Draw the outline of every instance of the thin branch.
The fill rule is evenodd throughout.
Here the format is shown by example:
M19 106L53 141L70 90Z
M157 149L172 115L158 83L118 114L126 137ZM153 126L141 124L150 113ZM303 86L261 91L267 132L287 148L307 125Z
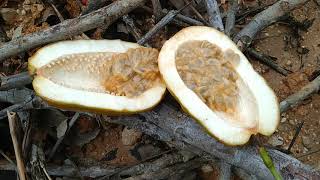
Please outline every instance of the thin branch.
M20 53L45 44L62 40L67 38L98 27L103 26L105 27L116 21L119 18L136 8L143 5L146 0L120 0L116 1L108 6L86 15L76 18L65 21L57 25L51 27L42 31L30 34L24 36L13 40L0 46L0 60L4 60L6 58Z
M16 165L14 161L9 158L11 157L9 157L1 150L0 149L0 154L9 162L16 167Z
M141 45L145 44L148 40L158 32L166 25L171 21L172 21L174 17L178 14L178 11L174 10L172 10L163 18L153 27L152 28L152 29L147 32L137 43Z
M133 19L128 15L124 15L122 18L123 22L124 21L128 28L129 32L133 35L136 40L139 40L141 38L142 34L141 30L138 28L136 26Z
M229 3L229 8L227 14L226 24L225 27L225 34L229 36L230 38L230 36L233 31L235 24L235 18L238 7L238 0L230 0Z
M174 18L173 22L177 23L177 21L182 21L188 23L190 25L200 25L198 26L204 25L203 23L199 21L189 17L185 16L181 14L177 14ZM152 9L146 6L142 6L143 9L147 11L152 13ZM163 9L161 13L163 13L160 15L165 16L167 14L168 14L169 11L165 9Z
M53 9L55 13L60 21L61 22L65 21L64 20L63 16L61 14L54 4L49 1L49 3Z
M320 76L319 76L305 86L299 91L291 95L284 100L280 103L280 111L283 112L287 111L289 108L299 104L301 102L320 90Z
M29 98L30 97L34 96L34 91L31 90L26 88L21 88L23 89L11 89L7 91L0 91L0 102L4 102L13 104L17 104L22 102Z
M219 161L219 169L220 171L219 176L219 180L230 180L231 178L231 165L227 163L222 160L221 161L220 163Z
M133 19L128 15L124 15L126 16L122 16L124 17L122 18L126 25L128 30L134 37L137 42L142 36L141 30L137 27L136 26ZM152 46L147 43L143 44L147 47L151 47Z
M53 3L50 3L51 6L55 12L58 17L61 23L62 22L65 20L61 13L59 11ZM88 36L83 33L81 33L80 38L86 39L90 39ZM75 38L77 38L76 36Z
M261 179L269 179L273 177L262 161L256 147L251 146L229 147L223 145L207 134L203 130L203 128L187 115L183 113L177 107L170 107L173 105L168 105L163 102L153 110L148 112L142 113L140 115L121 117L106 117L106 121L113 123L126 125L126 126L137 129L151 136L183 149L187 149L202 156L212 157L212 159L219 158L234 166L241 168ZM303 164L296 159L279 151L270 149L269 151L270 155L274 160L277 169L283 173L284 177L294 176L299 177L305 176L307 178L320 178L320 173L314 170L307 165ZM295 173L299 171L299 175Z
M10 76L4 76L0 78L1 83L0 90L1 91L9 90L10 89L24 87L26 85L31 83L32 82L32 78L29 76L28 72L23 72L18 74Z
M184 152L174 152L169 154L165 154L158 158L141 163L124 169L120 168L107 166L107 167L100 165L95 165L88 167L79 167L78 170L83 177L88 177L95 178L102 177L98 179L101 180L116 177L126 177L131 176L135 177L140 176L152 176L156 174L163 176L169 176L167 175L178 173L177 170L183 171L187 171L198 167L207 160L196 158L194 160L194 156L187 157ZM56 176L79 177L77 173L77 168L71 165L60 165L48 164L46 166L46 170L50 176ZM15 170L14 165L6 162L0 161L0 170ZM27 168L27 172L30 172L31 168ZM188 167L191 165L190 169Z
M159 0L150 0L152 1L153 13L155 17L157 23L161 18L162 16L162 8Z
M317 148L317 149L309 151L309 152L302 154L296 157L299 159L300 159L306 156L316 153L320 152L320 147Z
M181 152L175 152L167 154L162 155L161 157L152 161L142 161L142 162L138 164L123 170L122 170L118 173L113 175L113 177L122 176L136 176L142 174L150 173L161 170L162 169L166 167L171 166L178 163L186 162L195 157L195 155L193 155L189 157L186 158L183 154L183 152L179 151Z
M222 21L219 8L216 0L205 0L205 4L206 4L207 11L209 18L209 23L212 27L216 28L221 31L224 31L224 27Z
M255 15L266 9L268 7L274 3L270 3L272 4L265 4L261 6L251 7L246 10L243 11L245 12L240 12L240 13L236 15L236 23L240 22L241 21L247 17L250 16Z
M206 162L203 159L197 158L186 162L179 163L172 166L163 168L158 171L149 173L144 173L144 174L133 177L127 178L124 180L133 180L152 179L157 180L166 179L180 172L181 171L190 171L194 169L198 168L203 164Z
M282 67L276 63L270 58L266 55L265 54L261 54L261 53L252 48L247 48L246 51L248 54L252 56L259 61L265 64L277 72L285 76L287 76L290 72Z
M20 144L16 135L17 127L16 122L17 124L17 118L16 113L8 112L7 111L9 123L10 132L13 144L15 154L16 158L18 172L20 180L26 180L25 168L23 160L21 156L21 149Z
M203 16L199 13L197 9L191 4L190 7L190 8L194 13L202 22L208 26L209 26L209 23L207 23ZM187 3L191 3L190 2L191 1L193 0L185 0L184 1L187 5Z
M151 170L158 167L159 166L163 166L163 164L161 162L169 163L168 165L172 164L171 163L171 161L176 162L176 158L177 159L175 155L178 155L178 153L172 153L173 151L171 148L170 150L161 152L161 153L155 155L147 158L131 166L124 167L122 168L118 168L115 172L104 176L96 180L100 180L109 179L113 177L123 176L132 175L136 175L144 172L145 171ZM165 157L169 156L169 158L168 159ZM159 161L159 158L160 159L162 160ZM150 161L155 160L152 162Z
M187 16L185 16L181 14L178 14L176 15L174 20L178 20L188 23L189 25L193 25L197 26L198 24L198 26L205 25L203 23L195 19L191 18ZM165 14L167 14L169 11L165 9L164 8L162 12Z
M74 177L78 177L76 168L74 166L70 165L62 165L50 164L46 164L46 169L49 175L54 176L61 176ZM87 177L95 178L98 177L111 174L118 170L120 168L111 167L95 166L91 166L89 167L79 167L81 175ZM13 171L15 171L15 167L11 163L7 163L2 161L0 161L0 170ZM30 172L30 168L27 168L27 172Z
M300 133L304 123L304 120L301 124L300 122L296 128L295 133L291 141L287 150L288 154L289 153L291 152L291 148L292 148L299 134Z
M12 112L17 112L26 110L31 109L39 108L44 107L48 107L48 105L44 102L37 96L31 95L33 96L27 96L23 102L16 104L13 105L1 110L0 113L0 120L6 118L7 116L7 111Z
M258 180L256 176L249 174L242 169L240 168L233 168L233 172L241 179L246 180Z
M238 33L234 39L234 40L240 49L243 49L249 46L255 37L257 33L267 27L271 24L279 20L281 17L290 12L294 9L300 6L309 1L310 0L280 0L271 6L255 16L253 20L248 24Z

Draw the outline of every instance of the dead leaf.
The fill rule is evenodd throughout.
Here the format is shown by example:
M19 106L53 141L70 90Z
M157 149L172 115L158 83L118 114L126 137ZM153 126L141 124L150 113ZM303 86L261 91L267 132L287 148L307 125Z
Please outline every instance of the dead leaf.
M58 139L64 136L68 128L68 125L67 120L62 121L59 125L58 125L56 129L57 133L57 137Z
M19 15L15 9L11 8L0 8L0 14L5 22L6 24L11 25L15 24L19 19Z

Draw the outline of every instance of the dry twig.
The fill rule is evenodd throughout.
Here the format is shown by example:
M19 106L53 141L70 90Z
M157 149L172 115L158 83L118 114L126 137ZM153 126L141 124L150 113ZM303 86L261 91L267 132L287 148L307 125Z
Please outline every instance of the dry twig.
M20 89L11 89L7 91L0 91L0 102L4 102L13 104L17 104L22 102L29 98L30 97L34 96L34 91L31 90L26 88L22 88Z
M205 24L209 26L209 25L204 18L193 5L192 3L189 7L190 7L190 8L198 18L199 19ZM191 2L189 1L193 1L191 0L185 0L183 1L187 4Z
M194 169L198 168L203 164L206 162L203 159L197 158L186 162L176 164L172 166L166 167L155 172L145 173L141 175L135 176L136 177L125 178L125 180L141 180L146 179L159 180L166 179L178 173L180 172L178 171L184 171L184 172L193 170Z
M203 25L203 23L199 21L183 15L179 14L177 14L174 18L172 22L178 24L182 23L179 21L182 21L188 23L190 25ZM169 11L165 9L164 9L161 11L161 15L164 16L167 14L168 14ZM150 7L144 6L142 8L147 11L152 13L152 9L148 8Z
M280 103L280 111L283 112L287 111L289 108L299 104L301 102L320 90L320 76L319 76L312 81L305 86L299 91L291 95L284 100Z
M221 161L220 163L219 161L219 168L220 172L219 177L220 180L227 180L231 179L231 165L227 163L222 160Z
M92 29L102 26L106 27L108 26L119 18L136 8L143 5L146 0L120 0L116 1L108 6L86 15L76 18L68 20L42 31L23 36L13 40L0 46L0 60L4 60L6 58L20 53L42 45L53 42L65 39L71 36L73 36Z
M245 171L240 168L234 168L233 171L240 179L249 180L258 180L256 176L246 173Z
M172 10L170 11L169 11L167 15L160 20L156 25L152 27L152 29L147 32L137 43L141 45L145 44L148 40L158 32L174 18L179 12L180 11Z
M122 18L122 19L125 23L127 26L129 32L133 35L136 40L139 40L141 38L142 34L140 29L136 27L136 26L133 19L128 15L124 15Z
M256 175L260 178L272 178L271 174L265 166L256 148L252 146L242 147L227 147L217 141L205 133L200 125L195 122L188 116L181 112L180 110L162 103L162 104L152 111L143 113L137 116L106 118L107 121L118 124L122 124L132 128L135 128L151 136L174 145L181 148L186 148L189 150L202 156L208 156L212 158L218 158L223 160L230 164L243 169L252 174ZM277 169L283 173L284 177L296 176L297 177L304 176L308 178L320 178L320 173L303 164L294 158L276 150L269 150L270 155L274 160Z
M253 20L248 24L238 33L234 39L240 49L243 49L249 46L258 32L259 32L271 24L279 20L281 17L290 12L294 9L302 5L308 1L309 0L280 0L265 10L255 16Z
M247 53L255 58L259 61L267 65L279 73L285 76L287 76L290 72L282 67L276 63L270 58L267 56L268 55L262 54L252 48L247 48L246 51Z
M235 18L238 6L238 0L232 0L230 1L229 2L229 9L228 9L226 22L225 29L225 34L229 36L229 38L232 33L233 29L235 25Z
M161 18L162 16L162 8L159 0L151 0L152 2L153 9L153 13L155 17L157 23Z
M16 165L14 161L9 158L11 157L9 157L1 150L0 149L0 154L9 162L14 166L16 167Z
M29 76L28 72L25 72L10 76L4 76L0 78L1 83L0 90L1 91L9 90L10 89L24 87L26 85L31 83L32 82L32 78Z
M46 169L49 175L54 176L59 176L74 177L78 177L76 171L77 171L75 167L71 165L62 165L48 164L47 166L46 164ZM106 175L109 175L113 173L119 169L120 168L109 167L95 166L92 166L88 167L80 167L80 172L82 176L94 178ZM15 170L15 166L10 163L5 163L7 162L0 161L0 170L14 171ZM30 168L27 168L27 172L31 172Z
M7 118L7 111L12 112L17 112L26 110L31 109L43 107L45 107L47 106L39 97L32 95L28 96L23 100L23 102L16 104L13 105L1 110L0 113L0 120L5 118L6 116Z
M138 164L127 168L121 169L116 173L109 177L120 177L137 176L143 174L150 174L154 172L159 171L164 168L179 163L185 162L190 160L196 156L194 154L186 153L182 151L179 152L175 152L169 153L163 152L165 153L160 153L163 155L156 155L156 157L152 157L142 161ZM107 177L105 177L98 179L101 180L106 179ZM161 157L157 159L154 158L158 157L161 156ZM154 159L156 160L150 161L153 159Z
M224 27L222 21L219 8L216 0L205 0L207 11L209 18L209 23L212 27L216 28L221 31L224 31Z
M9 123L10 132L12 140L15 153L15 154L17 165L18 172L20 180L26 180L26 172L23 160L21 156L21 149L20 144L16 135L17 126L16 124L17 122L17 118L16 113L11 112L7 111Z

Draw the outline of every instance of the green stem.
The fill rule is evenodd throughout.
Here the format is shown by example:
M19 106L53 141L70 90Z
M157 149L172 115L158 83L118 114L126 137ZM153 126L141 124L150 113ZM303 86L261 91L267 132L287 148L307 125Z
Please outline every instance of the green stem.
M282 176L280 174L276 169L273 163L271 158L268 153L264 147L259 147L259 151L260 155L263 160L263 161L266 166L270 171L274 177L275 179L276 180L283 180Z

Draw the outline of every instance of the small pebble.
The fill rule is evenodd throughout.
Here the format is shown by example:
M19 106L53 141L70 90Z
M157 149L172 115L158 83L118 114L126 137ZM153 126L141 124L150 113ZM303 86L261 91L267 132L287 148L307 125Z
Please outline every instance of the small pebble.
M310 149L311 148L313 143L311 138L310 138L306 136L302 136L302 143L306 148Z
M268 142L270 144L273 146L280 146L284 144L283 142L283 138L279 136L271 136L271 137Z
M213 169L211 165L207 164L205 166L204 164L201 168L201 171L204 173L208 173L213 171Z
M292 61L288 60L286 63L287 66L291 66L292 65Z
M292 119L290 119L289 122L290 125L295 125L295 121Z
M126 126L122 132L122 136L121 138L123 145L129 145L127 146L135 144L140 138L142 134L141 132L137 131L134 129L128 129Z
M288 118L284 117L282 118L281 119L281 123L283 123L287 121L287 119Z

